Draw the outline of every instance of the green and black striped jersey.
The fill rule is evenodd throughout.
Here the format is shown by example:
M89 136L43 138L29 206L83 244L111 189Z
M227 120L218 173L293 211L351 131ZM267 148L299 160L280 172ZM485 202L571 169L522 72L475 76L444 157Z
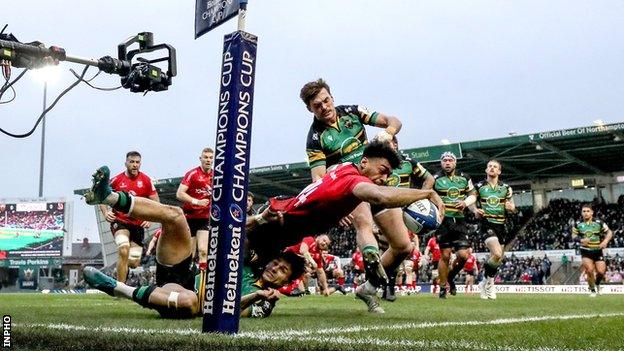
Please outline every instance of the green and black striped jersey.
M435 182L433 188L442 199L445 205L445 217L462 218L464 217L464 211L457 208L457 203L466 199L466 197L474 193L474 187L470 178L468 175L461 172L457 172L452 176L447 176L442 170L434 175Z
M388 186L411 188L419 188L430 173L418 162L414 160L404 153L399 153L401 162L398 168L393 169L392 173L388 176L386 184Z
M609 227L607 225L603 220L599 219L595 219L588 221L577 221L572 229L572 233L573 237L580 236L581 240L582 239L588 238L590 242L585 245L581 245L581 248L587 250L600 250L599 246L602 241L609 231Z
M363 150L368 141L364 125L375 125L378 117L378 113L369 111L366 107L355 105L349 106L336 106L337 122L331 127L319 122L315 117L307 137L306 150L310 169L322 165L329 167L336 164L347 162L359 163L363 153Z
M484 218L491 223L500 224L504 224L506 219L505 203L512 198L513 192L510 186L500 181L495 185L490 184L487 180L483 180L476 184L475 188L477 192L477 204L484 212Z

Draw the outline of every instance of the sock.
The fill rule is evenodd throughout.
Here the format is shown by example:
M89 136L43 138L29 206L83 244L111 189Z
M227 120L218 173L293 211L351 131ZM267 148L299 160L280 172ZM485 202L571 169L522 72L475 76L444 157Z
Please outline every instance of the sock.
M132 197L129 193L121 191L116 193L119 195L117 201L112 206L112 208L123 213L127 213L130 211L132 204Z
M494 262L494 261L490 259L484 265L484 270L485 270L484 274L486 278L495 277L497 272L498 266L501 264L498 262Z
M365 284L364 282L363 289L364 291L369 294L374 294L377 292L377 288L368 281Z
M596 276L596 280L595 285L598 286L600 285L602 281L604 276L601 274L597 274Z
M207 262L199 262L198 267L199 265L199 269L204 271L207 270Z
M137 288L135 287L129 286L122 282L118 282L114 290L116 296L120 295L127 298L131 299L133 296L134 292Z
M379 248L375 246L369 245L362 249L362 254L370 252L379 253Z
M149 302L149 297L156 288L155 286L141 286L143 287L136 288L132 295L132 300L136 302L140 305L144 307L149 308L150 307Z

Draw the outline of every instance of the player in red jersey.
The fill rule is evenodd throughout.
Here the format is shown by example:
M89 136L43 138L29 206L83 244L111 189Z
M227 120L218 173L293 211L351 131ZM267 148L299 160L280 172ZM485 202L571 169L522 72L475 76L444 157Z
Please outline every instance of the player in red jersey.
M478 274L478 269L477 260L474 254L472 248L468 248L468 258L464 264L463 270L466 273L465 290L466 293L473 293L473 286L475 278Z
M363 257L361 252L358 246L356 246L355 250L352 255L352 259L351 263L354 277L353 278L353 289L357 288L358 285L362 284L365 280L364 271L365 273L364 266Z
M325 275L330 283L332 284L328 284L329 288L329 294L332 294L337 291L341 292L344 296L346 292L344 288L345 280L344 272L339 257L334 255L330 254L328 250L322 250L321 253L324 264Z
M429 199L440 209L444 209L441 198L431 190L389 187L383 185L393 168L399 165L398 156L388 143L373 141L366 146L360 164L344 163L329 169L326 175L308 186L296 197L284 199L271 198L269 207L259 214L247 221L247 247L253 251L258 258L271 257L271 250L279 249L297 242L303 237L325 232L338 224L341 219L349 214L363 202L388 208L402 207L420 199ZM370 312L383 313L376 296L377 285L367 282L364 289L360 289L357 296L367 303ZM380 261L375 261L371 263L373 270L382 270Z
M432 287L432 293L436 293L436 287L438 283L438 264L441 257L441 252L435 233L428 241L427 245L423 254L423 259L431 261L429 263L432 268L432 275L431 279ZM428 256L431 254L431 257Z
M327 296L330 294L324 269L324 263L321 252L323 250L327 250L331 242L327 235L323 234L316 237L309 236L304 238L298 244L287 247L284 251L296 253L304 258L307 264L316 274L321 295Z
M177 199L183 203L182 207L191 232L191 237L194 256L196 247L198 254L198 261L200 270L205 271L207 267L207 252L209 232L210 204L212 193L212 183L213 173L212 166L214 151L210 148L204 148L199 158L200 162L200 166L193 168L186 173L179 186L176 195Z
M107 221L111 223L111 231L114 236L118 249L117 274L117 280L125 282L128 274L128 267L135 268L139 265L142 254L144 235L144 229L150 227L151 223L133 218L126 214L110 208L108 205L100 205L100 210ZM141 163L141 156L139 152L135 151L131 151L126 154L126 159L125 164L126 170L111 179L111 186L114 191L124 191L134 196L148 198L158 202L159 198L155 188L150 177L140 171Z

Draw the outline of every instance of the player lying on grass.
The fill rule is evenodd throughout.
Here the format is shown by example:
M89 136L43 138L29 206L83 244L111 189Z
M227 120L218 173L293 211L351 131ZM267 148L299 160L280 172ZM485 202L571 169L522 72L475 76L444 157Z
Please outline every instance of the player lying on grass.
M247 220L247 252L253 251L253 258L259 262L263 262L288 246L296 244L305 237L327 232L331 228L337 226L340 220L351 213L359 204L366 203L386 208L394 208L406 206L418 200L429 199L438 207L438 214L444 213L444 205L441 198L432 190L426 190L383 186L392 170L399 165L399 158L388 142L373 141L366 146L359 164L343 163L328 169L327 174L304 189L298 196L290 198L270 198L268 207L260 214ZM368 281L357 296L366 302L370 312L383 313L375 293L379 285ZM378 258L377 260L366 262L368 271L384 271ZM403 225L401 217L397 225ZM369 210L366 215L372 216Z
M203 297L203 275L198 275L192 260L192 244L190 230L181 208L162 204L145 198L135 197L125 192L112 192L109 183L109 168L103 165L93 176L93 186L85 195L86 202L91 205L104 204L112 206L115 210L130 214L135 218L162 224L162 233L157 243L156 250L157 267L156 272L156 285L132 287L115 280L92 267L86 267L83 272L86 281L92 286L110 295L131 299L144 307L155 309L165 318L188 318L198 315ZM244 267L242 288L241 315L258 317L269 315L279 295L275 289L287 284L292 280L302 275L304 263L303 259L292 253L279 253L269 259L268 263L258 270L254 270L250 267Z

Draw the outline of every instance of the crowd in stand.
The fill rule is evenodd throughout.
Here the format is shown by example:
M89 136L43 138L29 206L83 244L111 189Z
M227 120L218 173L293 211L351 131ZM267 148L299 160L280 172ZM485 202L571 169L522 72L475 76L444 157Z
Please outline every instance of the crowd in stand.
M41 230L61 230L64 226L64 211L61 207L60 209L55 206L47 211L6 211L3 215L7 218L2 218L0 225L10 228L19 228Z

